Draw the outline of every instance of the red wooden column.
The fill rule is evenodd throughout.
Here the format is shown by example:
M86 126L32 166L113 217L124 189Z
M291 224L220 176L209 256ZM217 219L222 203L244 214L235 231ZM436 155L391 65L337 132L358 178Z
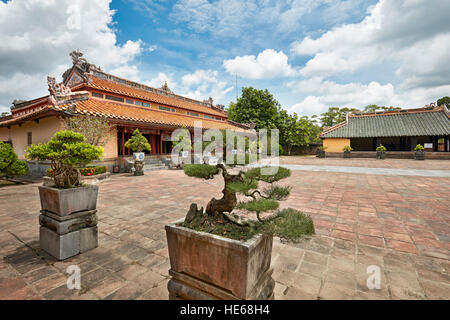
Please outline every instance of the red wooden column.
M163 152L163 146L162 137L162 133L160 132L159 138L160 140L160 144L159 142L160 147L159 151L161 151L158 153L162 154Z
M125 154L125 148L124 143L125 145L124 136L124 129L122 129L122 156L126 155Z

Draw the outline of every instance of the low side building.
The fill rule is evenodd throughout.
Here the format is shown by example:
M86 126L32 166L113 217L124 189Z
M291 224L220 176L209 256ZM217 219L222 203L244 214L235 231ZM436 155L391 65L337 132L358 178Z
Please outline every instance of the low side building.
M384 145L388 151L397 152L412 152L417 144L422 144L430 152L450 152L450 113L446 106L439 107L428 107L416 109L409 109L368 113L362 113L348 114L345 122L324 129L320 136L323 140L323 144L327 153L342 153L342 148L347 145L352 147L354 151L375 151L380 144Z

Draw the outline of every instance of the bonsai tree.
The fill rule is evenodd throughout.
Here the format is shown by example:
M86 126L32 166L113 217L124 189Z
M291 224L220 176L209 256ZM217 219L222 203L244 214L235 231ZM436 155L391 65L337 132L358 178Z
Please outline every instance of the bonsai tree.
M18 160L18 157L9 143L0 142L0 178L4 176L27 175L29 171L28 164L24 161Z
M146 151L150 151L151 147L146 138L142 135L138 129L136 129L133 133L131 138L125 143L125 147L130 149L134 152L140 153L141 152Z
M424 150L424 146L420 145L422 144L417 144L414 150L417 151L423 151Z
M376 148L376 151L381 151L382 152L387 150L386 147L381 144Z
M71 188L81 186L81 173L76 166L85 165L92 161L100 159L103 153L103 148L91 145L85 142L86 140L82 134L69 131L61 131L56 133L48 143L44 144L33 145L27 149L27 158L31 160L34 159L42 161L49 160L51 163L52 174L54 182L57 188Z
M350 152L354 149L347 145L343 147L343 151L346 152Z
M313 220L308 216L293 209L279 210L279 201L284 200L289 196L291 187L275 184L279 181L290 176L290 170L280 166L276 172L269 174L265 174L264 169L273 170L273 167L243 169L234 173L222 163L213 166L206 164L193 164L185 165L183 169L186 175L207 180L212 179L217 175L221 175L224 181L223 195L221 199L212 198L208 203L205 210L197 210L197 204L192 204L183 225L194 230L208 232L239 240L246 240L259 233L267 234L294 241L308 234L314 234ZM256 214L256 221L236 214L236 210L242 213L252 213ZM262 213L273 212L269 217L263 217ZM259 183L264 183L265 187L260 188ZM245 157L247 164L249 158Z

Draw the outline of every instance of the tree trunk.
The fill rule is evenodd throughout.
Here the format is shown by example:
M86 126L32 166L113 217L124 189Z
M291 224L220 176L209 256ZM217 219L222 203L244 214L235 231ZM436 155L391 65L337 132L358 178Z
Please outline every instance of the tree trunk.
M219 199L214 198L210 200L206 207L205 212L210 215L214 216L218 216L225 212L231 213L237 204L237 200L236 193L229 190L227 185L232 182L239 181L243 181L240 175L230 175L226 170L224 165L216 165L222 169L222 174L224 179L225 185L223 191L222 189L223 197Z

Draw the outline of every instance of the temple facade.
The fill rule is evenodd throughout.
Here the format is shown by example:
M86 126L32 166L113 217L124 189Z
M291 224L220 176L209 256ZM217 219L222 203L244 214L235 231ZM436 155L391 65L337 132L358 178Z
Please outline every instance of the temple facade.
M56 83L54 78L48 77L49 95L28 101L14 100L10 115L0 118L0 140L11 144L20 158L24 159L26 149L32 144L45 143L58 131L64 129L64 118L69 117L86 115L106 118L111 125L111 132L104 147L104 162L111 164L120 164L120 159L133 153L123 145L137 127L151 143L150 155L167 155L172 151L171 133L178 128L185 128L193 132L195 126L200 126L204 129L229 129L237 131L246 131L250 126L229 121L227 113L222 105L214 105L212 99L199 101L178 95L172 92L166 83L159 89L131 81L106 73L96 66L86 61L79 52L71 52L73 66L64 73L62 83Z

